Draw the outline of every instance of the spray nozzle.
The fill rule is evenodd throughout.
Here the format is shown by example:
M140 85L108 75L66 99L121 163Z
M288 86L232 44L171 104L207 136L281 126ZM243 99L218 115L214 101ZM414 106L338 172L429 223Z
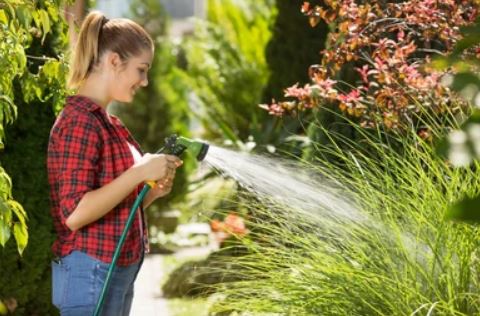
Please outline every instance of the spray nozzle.
M195 156L198 161L202 161L205 157L209 147L209 145L205 143L198 141L192 140L181 136L179 137L175 134L170 136L165 139L165 146L158 151L165 153L174 155L179 156L186 150L190 152Z

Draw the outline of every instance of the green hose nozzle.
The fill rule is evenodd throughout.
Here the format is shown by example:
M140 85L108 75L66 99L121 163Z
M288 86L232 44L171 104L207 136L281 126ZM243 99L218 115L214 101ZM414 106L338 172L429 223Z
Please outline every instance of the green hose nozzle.
M180 156L186 149L190 152L195 156L198 161L202 161L205 157L209 149L209 145L205 143L198 141L192 140L182 136L178 137L175 134L170 136L165 139L166 144L163 148L159 150L159 152Z

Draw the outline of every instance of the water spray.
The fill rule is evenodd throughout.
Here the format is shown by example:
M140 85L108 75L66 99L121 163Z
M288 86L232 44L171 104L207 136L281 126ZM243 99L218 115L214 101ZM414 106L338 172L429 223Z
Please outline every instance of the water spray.
M128 218L121 236L119 240L113 256L112 261L109 267L104 285L96 306L94 316L99 316L101 312L111 279L123 245L128 232L134 219L136 211L150 189L156 185L155 181L147 181L134 203L132 207ZM197 141L184 137L175 135L171 135L165 139L165 145L156 152L158 154L165 154L174 155L180 157L186 150L196 157L197 161L202 161L205 157L209 149L209 145L203 142Z

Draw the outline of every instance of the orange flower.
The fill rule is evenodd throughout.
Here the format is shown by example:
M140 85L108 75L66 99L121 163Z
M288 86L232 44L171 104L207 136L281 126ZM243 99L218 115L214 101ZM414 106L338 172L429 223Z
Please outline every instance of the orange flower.
M225 218L224 222L227 229L232 232L236 234L243 235L245 235L247 231L246 226L242 218L235 214L231 213Z

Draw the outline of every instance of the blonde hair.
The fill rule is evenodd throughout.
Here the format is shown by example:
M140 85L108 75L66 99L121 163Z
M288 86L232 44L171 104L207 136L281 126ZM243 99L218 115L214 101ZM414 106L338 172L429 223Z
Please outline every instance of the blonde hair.
M104 52L109 51L117 53L120 57L122 61L127 61L128 57L139 55L143 50L147 49L153 50L154 44L152 38L141 26L129 19L118 18L110 20L105 17L101 12L93 11L86 16L81 26L75 49L72 56L68 83L68 87L75 89L88 77L92 70L98 63Z

